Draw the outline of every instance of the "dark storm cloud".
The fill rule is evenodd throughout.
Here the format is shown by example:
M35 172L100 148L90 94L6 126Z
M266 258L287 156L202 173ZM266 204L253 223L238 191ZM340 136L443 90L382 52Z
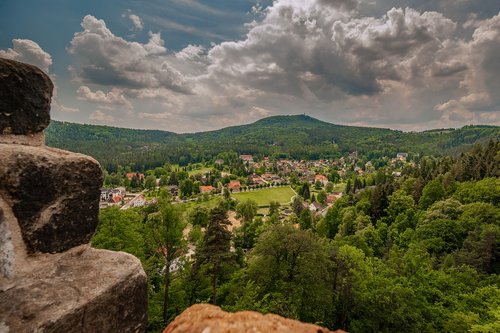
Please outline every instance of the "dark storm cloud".
M159 33L151 33L148 43L129 42L122 38L114 35L106 26L105 22L87 14L82 21L83 31L75 34L71 42L70 53L75 56L77 63L73 70L76 77L84 83L92 83L107 86L120 86L132 88L156 88L163 87L181 93L190 94L191 92L183 75L169 64L165 59L167 51Z
M101 121L123 119L131 125L136 121L146 124L175 126L174 130L196 130L236 124L272 114L294 113L307 111L324 119L346 123L391 126L409 129L452 125L474 122L498 123L500 100L499 64L500 50L500 15L479 14L481 6L476 5L477 15L463 12L471 3L465 1L452 5L453 15L440 9L448 2L412 1L412 8L407 8L404 1L377 1L377 8L386 7L384 12L367 12L368 1L332 0L279 0L266 7L259 7L258 19L248 24L246 35L234 40L205 46L190 44L180 51L168 50L159 32L149 32L149 40L142 42L130 41L118 36L107 27L104 21L89 15L81 23L83 30L74 34L69 50L73 58L72 71L75 80L80 83L78 100L100 105L92 114L92 119ZM199 12L205 9L213 17L223 17L217 6L205 8L199 1L182 4ZM147 32L147 22L153 22L152 17L142 17L138 11L137 16ZM124 108L127 113L121 118L107 112ZM200 35L198 26L176 28ZM140 113L133 108L140 104ZM215 32L207 30L205 36Z

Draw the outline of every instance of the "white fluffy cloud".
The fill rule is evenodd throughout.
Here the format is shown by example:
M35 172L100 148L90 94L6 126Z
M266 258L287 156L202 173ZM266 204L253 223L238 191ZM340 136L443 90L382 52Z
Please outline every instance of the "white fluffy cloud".
M98 109L90 115L89 119L100 123L115 123L115 118L111 115L108 114L103 111Z
M461 58L467 62L469 68L460 82L454 98L436 105L435 109L442 112L444 116L450 119L469 119L476 122L479 121L497 123L500 121L500 96L498 92L500 91L500 64L498 60L500 57L500 14L489 19L476 22L476 28L470 41L462 45L463 51L455 56Z
M383 90L383 80L402 81L409 81L421 75L415 69L425 72L431 57L441 49L455 28L455 24L438 13L419 13L411 9L391 9L384 18L359 17L342 9L347 6L331 6L332 2L322 1L299 5L294 1L279 1L269 9L266 17L262 23L252 28L244 41L223 43L211 49L208 55L211 61L210 74L221 82L244 82L256 89L285 94L309 96L313 95L322 101L343 98L347 95L372 95Z
M103 105L114 106L123 106L130 109L132 108L132 105L128 99L124 95L122 90L117 88L113 88L110 92L106 93L100 90L92 91L89 87L85 86L80 86L77 91L77 99L80 100L96 103Z
M170 131L191 128L195 131L253 120L266 115L304 112L335 122L416 129L440 126L457 126L472 122L498 123L500 106L500 64L500 15L482 20L476 16L467 29L472 29L470 35L464 34L462 25L438 12L405 8L392 8L380 16L366 16L363 10L366 3L353 0L275 0L271 6L260 10L261 18L249 24L247 34L240 40L212 45L209 49L191 44L179 52L168 51L159 33L151 33L147 43L130 42L113 34L102 20L87 15L82 22L83 31L75 33L69 49L74 56L75 64L72 69L75 79L82 83L78 97L101 105L128 104L135 99L140 100L144 108L133 115L154 127L169 126ZM95 120L105 121L103 114L93 114ZM86 84L104 87L92 92Z
M58 108L58 111L66 113L76 113L80 111L78 108L68 107L61 104L59 104L56 106L54 105L52 106Z
M0 50L0 57L2 57L27 63L37 66L45 72L47 73L49 72L49 68L52 64L52 58L50 54L46 52L35 42L31 40L23 39L12 39L13 47L6 50Z
M66 106L60 103L57 99L53 99L52 102L51 106L52 110L54 110L58 112L67 113L76 113L80 111L78 108Z
M129 42L122 38L114 35L106 26L105 22L87 14L82 21L83 31L74 34L69 50L75 57L77 62L72 71L76 78L83 83L91 83L106 86L122 86L130 88L166 88L181 93L192 93L185 77L166 60L166 49L159 33L151 33L148 43Z
M142 31L144 28L143 22L142 21L140 17L134 14L133 14L128 15L128 16L132 23L134 27L134 30Z

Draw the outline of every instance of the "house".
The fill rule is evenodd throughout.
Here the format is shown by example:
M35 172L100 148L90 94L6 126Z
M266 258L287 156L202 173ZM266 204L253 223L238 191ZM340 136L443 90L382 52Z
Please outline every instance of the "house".
M354 172L358 174L359 175L363 175L364 173L363 169L357 166L354 168Z
M200 186L200 192L203 193L209 193L215 190L216 188L210 185L208 186Z
M230 181L229 185L228 183L228 188L233 191L240 191L241 187L240 181L238 180L233 180L235 181Z
M397 159L399 159L401 161L406 161L406 160L408 156L408 154L406 153L397 153Z
M337 200L337 196L334 194L329 194L326 199L327 204L329 204L333 203Z
M315 175L305 175L300 179L304 182L308 182L313 183L315 182Z
M123 198L123 196L121 195L116 195L118 196L114 196L111 201L114 205L116 205L120 204Z
M320 211L323 209L322 205L317 202L314 202L309 205L309 209L311 212L315 212Z
M325 217L328 212L329 208L330 207L326 207L324 208L319 212L322 217Z
M120 188L116 188L112 190L112 196L113 198L119 196L123 196L123 194L127 191L123 190L123 192Z
M281 179L278 175L271 173L265 173L261 176L265 181L269 182L274 181L280 181Z
M261 185L265 184L265 182L260 176L253 174L248 177L250 183L253 184Z
M116 189L101 189L100 201L105 202L113 202L113 199L116 197L123 197L121 188L120 190L119 188Z
M244 161L247 162L252 162L253 160L253 156L251 155L240 155L239 158Z
M145 197L142 195L138 195L140 196L136 197L132 204L134 208L135 207L141 207L145 205L146 203Z
M127 192L125 187L118 187L114 189L120 192L120 194L125 195L126 193Z
M335 191L331 193L337 197L337 199L342 197L343 196L343 192L342 192Z
M319 181L322 185L322 186L326 186L328 183L328 178L326 176L322 175L315 175L315 183Z
M107 202L111 200L112 198L112 190L108 189L101 189L100 201L105 202Z
M171 185L167 187L168 190L170 194L174 197L178 196L179 190L178 186L174 185Z
M253 166L254 169L259 169L263 167L263 164L261 163L254 163Z
M144 174L142 173L136 173L130 172L132 173L127 173L126 175L129 181L131 181L134 176L137 175L142 182L144 179Z
M220 165L224 164L224 160L222 159L216 159L215 162L216 165Z

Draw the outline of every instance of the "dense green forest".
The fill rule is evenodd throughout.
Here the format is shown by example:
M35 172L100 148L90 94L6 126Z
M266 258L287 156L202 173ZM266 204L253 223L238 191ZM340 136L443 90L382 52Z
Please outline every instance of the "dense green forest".
M387 129L334 125L305 115L297 116L276 116L263 119L251 124L226 128L215 131L187 134L182 134L153 130L138 130L52 121L46 132L46 143L50 146L83 153L93 156L109 171L116 171L118 166L130 166L136 171L152 169L167 162L183 166L192 163L207 161L213 159L222 152L235 151L241 154L265 155L298 159L306 159L333 158L354 150L370 158L394 155L398 152L426 155L445 155L465 151L477 143L484 143L491 139L500 139L500 128L492 126L467 126L459 129L434 130L415 133L409 133Z
M97 247L130 252L141 259L149 278L149 331L159 331L178 314L193 303L210 302L232 312L245 309L277 314L334 328L355 332L500 332L500 143L492 141L456 157L424 157L414 166L408 165L398 179L388 175L374 186L360 189L346 189L345 195L335 202L324 217L314 218L298 204L296 213L285 219L278 218L278 209L271 209L267 218L255 217L255 205L251 202L237 203L227 195L205 206L193 206L188 209L170 203L168 195L161 195L160 205L125 211L114 208L102 210L100 224L92 242ZM227 210L235 211L242 217L243 225L229 232ZM459 133L473 132L479 129L466 129ZM186 238L183 230L191 230Z

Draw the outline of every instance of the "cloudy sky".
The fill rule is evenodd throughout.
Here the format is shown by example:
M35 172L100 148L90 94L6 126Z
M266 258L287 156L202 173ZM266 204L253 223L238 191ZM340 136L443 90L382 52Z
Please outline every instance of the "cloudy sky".
M50 74L56 85L51 117L58 120L136 128L161 129L179 132L201 131L250 122L271 115L304 113L332 123L384 127L413 130L480 124L500 125L500 0L210 0L92 0L78 1L56 0L1 0L0 5L0 56L35 64Z

